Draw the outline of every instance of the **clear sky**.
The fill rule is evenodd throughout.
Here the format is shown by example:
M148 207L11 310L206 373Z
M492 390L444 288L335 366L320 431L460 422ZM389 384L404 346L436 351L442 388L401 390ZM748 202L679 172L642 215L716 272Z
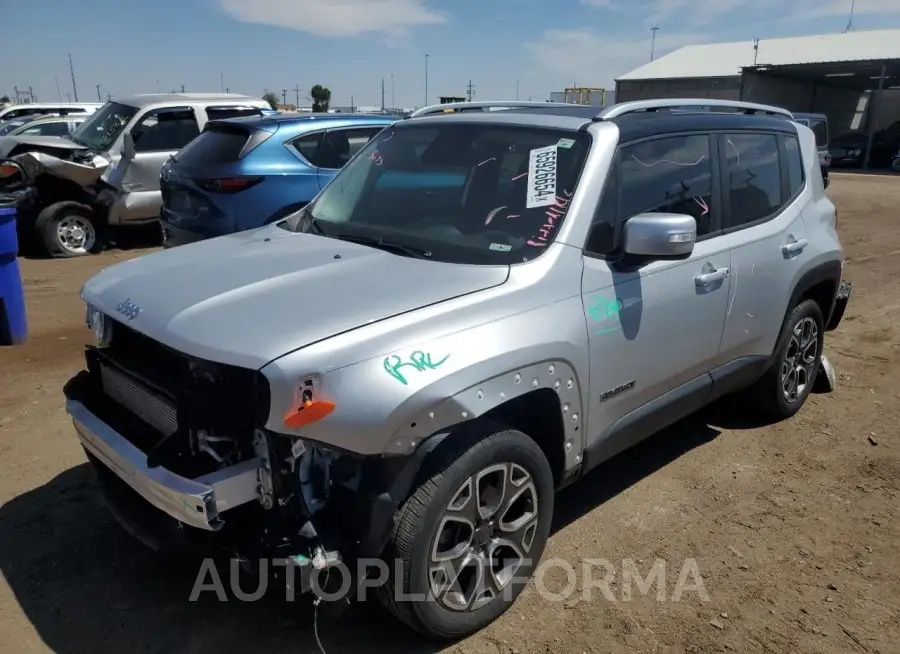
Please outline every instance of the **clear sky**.
M425 99L425 57L428 53L428 101L434 103L439 95L463 95L471 78L476 99L514 99L518 83L520 99L546 100L550 91L574 85L614 88L613 78L649 61L651 26L659 26L656 44L657 56L687 44L838 32L845 28L852 0L42 0L38 3L0 0L0 40L5 56L0 71L0 95L31 87L38 100L56 100L58 83L63 101L72 90L67 54L73 57L80 101L96 100L98 83L103 97L161 90L216 91L223 87L255 96L287 89L288 102L294 102L298 85L302 103L316 82L332 88L332 104L381 105L381 79L385 79L385 103L404 107L421 106ZM900 0L856 0L854 26L860 30L900 27Z

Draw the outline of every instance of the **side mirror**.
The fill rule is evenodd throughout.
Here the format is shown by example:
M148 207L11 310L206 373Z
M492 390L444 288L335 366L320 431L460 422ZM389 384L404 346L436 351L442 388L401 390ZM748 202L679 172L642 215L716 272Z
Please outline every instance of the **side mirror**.
M696 220L690 215L666 213L644 213L629 218L624 224L624 250L627 255L653 259L677 259L689 256L693 250L697 234Z
M130 160L135 157L135 147L134 138L130 131L125 131L123 135L123 153L124 157Z

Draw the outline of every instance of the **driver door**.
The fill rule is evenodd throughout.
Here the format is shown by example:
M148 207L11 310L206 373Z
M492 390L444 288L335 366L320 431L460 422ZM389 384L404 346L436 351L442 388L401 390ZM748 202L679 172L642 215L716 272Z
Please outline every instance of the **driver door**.
M149 110L135 122L130 131L134 144L134 154L133 159L123 152L119 161L109 167L104 175L104 181L122 190L116 213L119 222L141 222L158 218L162 203L159 182L161 170L165 162L200 133L198 122L194 110L188 106Z
M717 364L730 290L731 252L720 225L719 182L715 166L717 143L707 133L661 137L623 146L610 173L585 249L582 290L590 351L590 405L588 413L588 443L592 459L604 459L702 407L711 389L711 371ZM697 220L697 241L688 259L629 262L620 255L622 226L631 216L651 212L689 214Z

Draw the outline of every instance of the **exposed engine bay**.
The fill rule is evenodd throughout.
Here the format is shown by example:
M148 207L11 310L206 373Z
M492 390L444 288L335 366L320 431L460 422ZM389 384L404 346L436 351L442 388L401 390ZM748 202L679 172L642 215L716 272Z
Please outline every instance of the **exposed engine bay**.
M390 488L402 474L394 460L352 455L260 427L268 410L268 385L261 372L199 360L171 350L117 322L108 343L86 350L87 370L72 379L66 389L67 400L78 402L145 456L145 467L165 477L183 479L183 485L195 483L214 489L208 497L178 496L179 502L156 500L160 493L136 486L114 461L86 444L85 448L98 473L115 514L128 531L155 549L184 545L223 550L241 560L272 557L292 560L298 567L321 568L340 561L379 554L386 540L393 510Z

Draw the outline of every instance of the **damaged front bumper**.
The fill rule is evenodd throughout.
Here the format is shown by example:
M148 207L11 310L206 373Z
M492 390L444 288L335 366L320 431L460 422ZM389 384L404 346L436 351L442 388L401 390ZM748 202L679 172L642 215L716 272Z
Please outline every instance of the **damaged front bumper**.
M182 523L208 531L218 531L223 525L222 514L231 509L260 499L260 479L263 468L262 459L254 458L195 479L188 479L161 467L150 467L144 453L93 413L80 401L68 397L65 407L73 420L80 442L87 451L152 505Z

